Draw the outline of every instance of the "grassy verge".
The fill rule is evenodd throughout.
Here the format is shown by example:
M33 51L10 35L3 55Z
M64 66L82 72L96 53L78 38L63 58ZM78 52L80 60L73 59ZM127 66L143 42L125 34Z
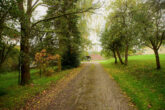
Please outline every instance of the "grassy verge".
M0 74L0 109L3 108L8 108L10 109L14 107L15 108L19 107L24 105L25 101L46 89L49 88L52 83L56 83L58 80L62 78L66 75L72 72L72 69L66 70L58 73L54 73L53 75L49 77L45 77L43 76L40 78L38 71L39 70L33 69L31 71L31 78L33 83L29 85L25 86L19 86L18 83L18 72L12 72L4 74ZM79 69L81 68L76 68Z
M126 66L118 64L114 64L114 59L106 60L100 63L103 65L103 66L108 72L118 83L124 92L128 93L127 94L131 99L133 103L137 106L139 110L165 110L165 55L160 55L160 59L162 68L161 70L156 70L155 58L154 55L143 55L141 56L133 56L129 57L129 62L128 66Z

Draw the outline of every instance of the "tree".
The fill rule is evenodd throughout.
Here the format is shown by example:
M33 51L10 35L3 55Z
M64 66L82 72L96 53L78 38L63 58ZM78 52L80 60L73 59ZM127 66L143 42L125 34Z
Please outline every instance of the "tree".
M111 48L113 48L113 53L116 53L114 52L114 48L115 46L115 50L121 64L123 64L127 65L128 63L128 52L134 48L135 46L139 44L139 40L134 40L136 39L140 39L139 36L139 31L137 27L136 21L134 20L135 14L138 9L139 3L141 2L134 0L115 0L117 1L113 1L111 5L110 5L112 10L110 11L109 15L106 20L107 22L105 27L109 32L110 33L106 36L110 37L105 39L109 41L108 43ZM124 53L124 57L125 59L124 63L123 63L121 54L119 53ZM111 40L108 40L109 39Z
M47 16L43 19L36 22L32 22L31 20L32 16L32 13L35 11L36 7L40 5L40 4L45 4L45 6L52 7L56 7L56 3L55 3L52 1L44 0L43 3L39 3L41 2L38 0L37 0L34 2L31 1L33 0L27 0L27 4L25 6L24 4L24 0L18 0L17 3L18 3L19 13L18 15L20 24L21 26L21 85L24 85L29 83L30 79L30 70L29 66L30 62L29 53L29 40L32 35L32 33L31 33L35 26L40 23L45 22L51 21L58 18L69 15L73 15L90 11L96 8L90 7L86 9L81 9L75 10L73 9L68 12L69 13L63 12L62 12L59 10L56 10L55 8L55 12L57 11L57 13L53 14L52 12L53 16ZM62 4L65 2L57 1L57 3L59 3L63 5L65 9L65 5L67 8L67 4ZM73 3L71 0L70 3ZM48 3L49 5L46 4Z
M16 41L19 36L20 33L16 30L15 25L17 23L13 23L16 22L16 19L15 12L11 10L13 10L17 11L16 2L12 0L1 0L0 3L0 11L1 9L0 14L0 67L1 67L3 63L4 63L10 53L13 49L16 44L17 43L12 42L12 40L15 40Z
M87 35L88 34L85 28L82 31L82 26L86 27L85 22L85 21L82 16L83 15L85 14L83 12L82 15L68 14L70 15L65 14L60 18L62 19L56 19L52 21L52 22L48 24L48 28L54 30L53 32L56 39L58 39L59 45L57 49L61 53L59 53L62 57L62 66L63 68L77 67L80 63L80 54L84 47L81 43L85 43L85 38ZM87 9L89 8L87 7L82 7L84 6L82 2L79 1L66 1L64 0L61 4L61 2L55 7L49 7L48 9L48 13L47 17L49 17L53 15L56 15L56 13L61 14L66 13L70 13L74 11L72 10ZM50 5L56 1L52 1L50 4L48 3L47 5ZM61 11L60 12L54 11L60 9ZM79 2L82 4L80 5L79 6ZM82 24L81 26L80 28L80 24ZM90 5L89 7L91 7Z
M120 52L122 51L122 41L121 43L122 39L121 41L120 36L118 36L118 30L116 30L116 26L118 25L105 25L108 26L103 32L101 35L101 38L102 46L104 50L105 51L109 52L109 50L112 52L113 56L115 59L115 63L117 63L117 57L118 57L121 64L124 64L122 60Z
M37 64L39 69L40 69L40 78L43 72L44 73L46 74L48 70L47 69L49 65L50 67L50 63L55 60L59 61L58 62L58 71L62 70L61 69L61 65L60 56L57 54L54 56L50 54L47 53L46 49L42 49L42 51L35 54L35 60Z
M65 17L65 19L69 19L75 18L71 21L70 19L70 25L69 30L72 34L68 33L71 37L73 33L71 32L75 29L72 29L72 22L77 22L78 17L76 17L76 14L79 14L87 12L94 12L92 11L98 8L95 4L90 7L84 8L75 8L76 6L77 1L63 1L59 0L55 1L45 0L42 1L38 0L32 1L34 0L1 0L0 3L0 10L1 8L0 15L0 43L2 40L2 33L4 29L7 25L5 24L7 20L15 20L15 21L11 23L13 24L17 22L20 24L20 29L18 29L18 23L16 26L18 31L20 31L20 45L21 49L20 49L21 69L21 85L24 85L29 83L30 81L30 69L29 67L30 63L30 59L29 55L30 51L30 45L29 40L34 37L35 30L37 29L36 27L40 26L41 23L47 22L51 23L54 20L63 17ZM34 21L32 18L33 16L33 14L32 14L39 5L43 4L45 7L51 8L55 11L50 11L50 13L48 9L48 14L54 16L46 16L41 20ZM60 9L62 5L63 10L60 10ZM76 29L77 32L74 32L74 34L78 32ZM76 27L76 26L73 26L73 28ZM73 50L72 46L70 46L72 49ZM77 24L75 23L73 23L75 25ZM37 30L38 32L41 30ZM73 41L76 40L75 38ZM57 6L59 5L60 7Z
M144 45L149 47L154 50L156 61L157 69L160 69L160 64L159 55L158 51L165 39L165 29L164 18L163 13L164 15L163 6L164 2L161 0L149 0L145 1L127 0L116 0L111 4L112 10L107 20L107 27L109 31L113 31L110 33L114 33L113 37L117 39L117 38L120 39L116 42L121 42L120 44L122 45L125 55L125 63L127 66L128 60L128 51L138 46L140 46ZM112 28L114 24L114 27L116 24L116 28ZM113 42L109 43L112 44L112 43Z
M134 47L137 43L138 41L134 39L138 39L138 35L136 31L136 25L134 19L133 21L134 13L136 12L138 5L139 1L135 0L117 0L112 3L113 11L114 15L111 15L114 17L111 19L115 19L114 21L118 22L120 28L119 32L120 30L120 35L122 38L124 45L125 61L125 65L127 65L128 61L128 51Z
M137 19L136 19L140 26L139 26L141 29L141 38L143 42L143 44L147 46L153 50L155 55L156 61L157 70L161 68L160 62L159 55L158 51L162 44L165 39L165 25L164 21L163 10L161 8L161 1L159 0L152 0L141 4L142 5L138 12L138 16ZM141 19L140 16L143 16Z

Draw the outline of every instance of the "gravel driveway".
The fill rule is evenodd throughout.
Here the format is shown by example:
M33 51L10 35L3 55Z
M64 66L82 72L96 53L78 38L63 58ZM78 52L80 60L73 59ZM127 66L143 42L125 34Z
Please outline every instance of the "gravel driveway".
M95 62L96 63L88 63L75 78L71 81L69 83L58 95L57 97L53 98L51 102L46 106L41 109L45 110L136 110L136 108L131 103L126 95L123 94L120 88L116 82L107 74L99 63Z

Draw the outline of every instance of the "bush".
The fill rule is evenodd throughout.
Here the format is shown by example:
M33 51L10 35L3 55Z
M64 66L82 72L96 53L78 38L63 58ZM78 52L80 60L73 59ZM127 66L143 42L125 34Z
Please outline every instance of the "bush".
M36 62L37 65L40 70L40 77L43 72L46 76L49 76L55 71L52 69L47 68L50 66L51 62L55 60L59 60L60 59L60 55L56 54L55 56L47 53L46 49L43 49L42 51L35 54L35 58Z
M20 53L18 49L15 48L13 49L12 50L9 54L7 58L0 68L0 72L2 73L3 72L7 72L14 71L18 70L19 64L19 53Z
M62 67L63 69L67 69L77 67L80 65L80 56L79 58L80 54L79 53L81 52L75 51L70 52L70 50L69 50L63 55L62 60Z

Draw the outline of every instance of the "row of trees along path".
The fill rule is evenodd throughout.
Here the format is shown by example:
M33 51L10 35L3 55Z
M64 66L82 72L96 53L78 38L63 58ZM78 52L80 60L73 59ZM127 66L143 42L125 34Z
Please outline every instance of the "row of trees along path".
M92 13L94 10L99 8L97 4L92 4L92 0L88 1L89 2L87 6L78 5L75 3L82 2L78 4L83 4L83 1L65 1L67 0L57 1L44 0L42 1L38 0L32 1L34 0L1 0L0 3L0 41L1 45L5 46L4 49L8 49L6 45L4 45L3 39L2 39L4 35L3 34L9 33L9 31L15 33L12 35L18 36L16 37L20 39L20 62L21 80L20 84L23 85L28 84L30 80L30 55L29 57L30 52L30 48L31 44L29 42L30 39L34 37L37 33L41 33L43 32L48 33L50 29L50 27L48 31L46 30L38 30L47 27L43 24L51 24L53 20L54 21L60 18L66 19L69 20L65 23L69 22L73 22L72 23L68 23L69 28L68 31L67 36L77 36L75 35L80 33L75 31L77 27L76 27L75 23L77 23L78 14L84 13L87 12ZM34 17L34 13L37 7L41 6L41 5L46 7L48 9L47 14L46 16L39 20L34 20L33 17ZM2 52L5 50L1 49L2 53L0 61L1 65L4 61L5 57L10 49L9 47L7 52ZM71 43L67 43L68 47L67 48L73 49L71 45ZM55 29L50 31L51 32L58 30L58 28ZM5 32L5 30L9 30L6 33ZM17 30L20 29L20 32ZM77 40L78 44L81 44L78 42ZM90 2L91 5L89 5ZM11 24L11 26L8 25ZM58 33L57 31L56 34ZM12 46L13 47L16 45Z
M113 2L112 3L109 8L113 9L112 10L106 19L106 24L101 34L101 38L102 46L104 51L107 55L112 53L115 59L115 63L117 63L117 57L122 65L123 64L127 65L128 63L128 56L129 52L133 52L137 50L139 50L144 47L148 47L152 49L154 52L156 60L156 65L157 69L160 69L161 67L160 63L159 54L158 52L165 39L165 32L164 11L164 5L165 3L161 0L145 0L147 1L139 0L117 0ZM122 54L123 55L125 59L124 63L122 59Z

